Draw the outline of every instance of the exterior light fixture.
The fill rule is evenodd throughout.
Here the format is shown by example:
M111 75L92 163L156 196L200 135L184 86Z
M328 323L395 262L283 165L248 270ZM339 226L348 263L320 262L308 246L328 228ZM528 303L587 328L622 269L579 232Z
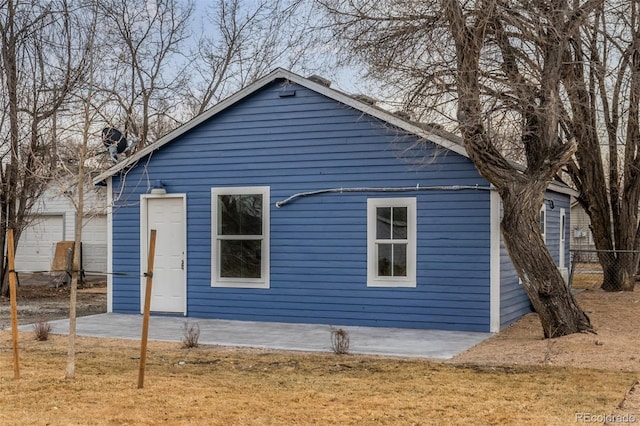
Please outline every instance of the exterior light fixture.
M156 195L165 195L167 192L165 188L165 184L160 180L156 180L153 185L151 189L150 193Z

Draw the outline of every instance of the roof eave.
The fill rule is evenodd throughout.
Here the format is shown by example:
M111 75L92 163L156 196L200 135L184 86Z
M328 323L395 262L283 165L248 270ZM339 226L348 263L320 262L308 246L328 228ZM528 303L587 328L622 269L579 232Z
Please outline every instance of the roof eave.
M553 191L556 192L568 195L575 197L579 197L579 192L572 188L560 183L553 182L549 185L548 189Z

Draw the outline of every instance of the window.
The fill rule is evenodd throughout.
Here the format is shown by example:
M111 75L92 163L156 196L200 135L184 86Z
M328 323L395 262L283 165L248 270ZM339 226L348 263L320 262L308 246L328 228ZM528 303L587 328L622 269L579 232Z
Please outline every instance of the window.
M546 244L546 203L543 202L543 203L540 210L539 217L539 221L540 231L542 235L543 240Z
M416 221L416 198L378 198L368 200L368 262L368 274L367 285L379 287L416 287L416 236L417 232Z
M212 286L219 287L269 288L269 187L244 187L242 188L212 188Z

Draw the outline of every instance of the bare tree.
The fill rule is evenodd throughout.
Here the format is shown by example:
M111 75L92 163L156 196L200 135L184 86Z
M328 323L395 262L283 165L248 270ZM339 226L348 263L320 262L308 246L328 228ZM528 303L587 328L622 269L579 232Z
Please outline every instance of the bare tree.
M633 291L640 247L640 230L638 212L640 197L640 3L636 0L628 1L605 1L583 26L583 31L575 35L564 59L563 79L567 92L566 110L563 115L564 129L568 135L574 135L579 142L577 153L569 164L568 171L580 192L578 200L590 217L592 233L604 274L603 289L610 291Z
M74 40L78 48L82 50L84 59L84 73L82 81L69 95L65 103L65 115L60 119L57 145L55 153L55 166L49 171L50 187L57 186L64 189L60 191L71 203L75 209L74 247L71 271L67 363L65 379L74 379L75 373L76 309L77 291L81 270L82 241L87 209L84 192L92 187L91 170L104 168L103 162L105 149L102 143L102 130L110 118L104 114L112 111L107 107L112 101L111 92L103 89L105 80L109 81L110 75L102 72L100 58L104 56L105 36L100 30L101 17L98 3L89 1L73 14Z
M247 2L240 0L217 0L209 5L199 4L198 15L194 16L196 5L192 0L162 0L152 4L143 0L98 0L105 40L99 70L108 79L102 79L101 96L110 96L111 104L103 108L103 115L109 118L105 124L121 129L128 139L137 141L136 149L142 148L236 91L252 82L277 66L304 69L302 58L310 58L315 40L308 32L301 31L313 17L308 7L302 7L297 0L286 0Z
M1 99L0 129L7 136L0 149L1 167L0 174L0 243L4 245L7 228L14 228L16 248L22 231L28 223L29 215L36 199L43 191L48 179L47 171L50 167L50 149L43 135L51 118L61 106L82 75L84 64L83 56L74 44L70 22L70 8L65 0L49 2L45 5L37 1L21 1L7 0L0 4L0 39L1 43L0 60L0 77L3 87ZM0 267L0 277L3 283L2 294L7 295L6 258Z
M482 175L496 187L503 204L502 235L513 264L540 319L545 337L555 337L592 329L589 319L576 303L545 245L539 226L539 213L547 187L564 165L568 163L577 149L575 137L563 137L558 128L562 115L562 73L565 55L583 22L598 4L598 0L578 1L505 1L497 0L461 1L449 0L416 2L400 0L374 1L366 0L356 1L328 0L321 3L331 16L336 35L347 40L349 53L368 66L369 75L387 82L404 97L406 108L440 107L444 116L455 114L468 155ZM519 145L525 165L520 167L507 159L497 143L500 133L519 136L513 143Z
M176 106L172 99L176 96L177 91L186 84L185 66L187 62L185 51L185 42L189 34L189 24L193 9L192 1L162 0L151 2L140 0L98 0L103 23L102 28L108 36L108 45L110 49L101 60L101 67L110 76L111 81L108 88L115 102L119 117L116 119L123 124L122 130L128 138L135 137L138 141L137 149L141 148L162 134L154 134L154 130L163 132L180 124L178 118L170 125L165 124L176 112Z
M295 1L279 0L272 1L244 2L240 0L218 0L206 9L203 26L202 36L198 38L196 51L192 53L192 84L185 87L184 97L190 108L190 115L195 116L234 92L256 80L278 66L287 68L302 67L302 58L307 58L312 49L314 38L301 29L307 27L310 19L309 9L300 7Z

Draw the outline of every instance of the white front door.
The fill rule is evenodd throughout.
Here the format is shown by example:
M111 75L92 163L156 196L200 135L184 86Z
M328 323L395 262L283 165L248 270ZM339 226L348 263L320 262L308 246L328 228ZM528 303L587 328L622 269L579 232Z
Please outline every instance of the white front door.
M147 265L147 255L149 247L149 236L152 229L156 229L156 239L151 301L151 311L156 312L181 313L186 314L186 275L185 271L186 231L185 198L181 196L164 196L160 197L149 197L143 198L142 224L141 228L145 230L145 234L141 235L141 247L142 271L146 273ZM144 307L144 299L146 284L146 278L142 278L141 282L142 288L141 311Z

